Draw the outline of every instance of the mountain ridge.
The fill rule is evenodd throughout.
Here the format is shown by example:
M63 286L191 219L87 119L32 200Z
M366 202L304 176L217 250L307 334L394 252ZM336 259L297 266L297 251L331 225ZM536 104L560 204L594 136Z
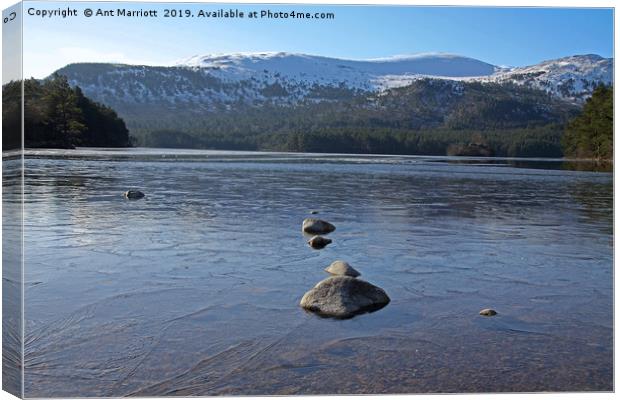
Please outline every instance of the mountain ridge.
M415 80L428 78L488 82L510 82L545 91L571 102L582 104L598 84L608 84L612 83L613 59L593 54L576 55L543 61L537 64L521 67L500 67L469 57L448 53L427 53L360 60L355 60L286 52L255 52L202 55L197 55L178 61L174 66L155 66L99 63L83 63L69 64L58 71L62 73L84 65L114 66L127 71L150 68L185 69L197 71L226 83L237 83L247 81L263 81L252 90L247 90L238 96L259 99L261 90L276 83L282 86L344 86L352 90L375 92L409 85ZM308 91L292 90L297 98L308 96ZM76 85L80 82L69 73L69 77ZM135 71L136 79L141 74Z
M398 135L403 143L423 132L439 130L452 133L444 135L445 140L428 151L438 154L457 138L467 134L458 132L514 130L513 136L528 141L513 148L528 149L526 154L532 154L538 140L531 132L524 137L514 131L537 129L554 150L548 153L557 155L562 126L574 115L596 86L612 82L613 60L594 55L570 56L526 67L502 68L460 56L435 54L376 61L344 61L339 59L284 53L259 53L216 56L193 56L176 66L143 66L97 63L70 64L57 72L67 77L71 85L80 86L86 95L118 111L139 143L155 146L171 143L166 138L175 138L172 143L207 148L276 149L287 138L292 139L284 149L302 149L328 146L330 134L348 138L337 145L344 150L354 141L360 152L368 146L355 142L359 132L365 137ZM312 147L297 136L304 132L314 132ZM421 74L428 66L437 66L431 71L437 75ZM525 154L520 150L501 150L508 154ZM423 147L410 147L412 153Z

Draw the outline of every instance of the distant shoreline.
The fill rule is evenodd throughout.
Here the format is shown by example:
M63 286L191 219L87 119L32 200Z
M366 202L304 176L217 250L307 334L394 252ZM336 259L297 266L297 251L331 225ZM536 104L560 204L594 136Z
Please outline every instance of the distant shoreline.
M470 160L494 160L527 161L566 162L610 164L614 163L613 159L568 158L564 157L516 157L494 156L431 155L419 154L389 154L367 153L339 153L317 152L275 151L223 149L172 148L160 147L153 147L134 146L130 147L77 147L70 149L44 147L46 148L29 147L21 149L2 150L3 157L18 155L23 152L28 156L28 152L89 151L104 151L109 152L113 151L136 150L153 150L151 151L163 150L173 154L176 150L180 153L194 152L199 153L204 152L238 154L262 154L266 155L273 154L312 155L328 157L333 156L379 157L388 158L418 158L441 159Z

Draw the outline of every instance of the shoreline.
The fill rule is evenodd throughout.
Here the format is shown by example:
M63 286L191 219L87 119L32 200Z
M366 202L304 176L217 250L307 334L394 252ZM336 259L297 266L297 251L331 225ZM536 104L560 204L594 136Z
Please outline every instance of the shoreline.
M80 146L71 149L63 148L33 148L27 147L22 149L2 151L3 157L22 154L29 155L39 153L48 153L51 155L55 153L62 152L99 151L109 153L116 151L125 153L132 150L150 152L165 152L171 154L207 153L222 154L244 154L279 155L283 154L290 155L304 155L330 157L335 156L344 156L359 157L410 158L446 159L463 160L493 160L526 161L567 162L571 162L605 164L614 164L614 159L592 159L588 158L524 157L486 156L433 155L417 154L354 153L305 152L276 151L220 149L177 148L155 147L143 147L139 146L131 147L79 147Z

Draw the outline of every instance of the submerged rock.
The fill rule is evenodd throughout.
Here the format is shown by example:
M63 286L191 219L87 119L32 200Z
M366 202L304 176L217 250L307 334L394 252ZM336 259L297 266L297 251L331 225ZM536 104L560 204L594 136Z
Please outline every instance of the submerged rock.
M308 243L312 248L317 249L321 249L325 247L329 244L332 243L332 240L321 236L313 236L309 241L308 239Z
M146 196L145 195L143 192L136 190L131 190L127 191L123 194L125 198L134 200L136 199L140 199Z
M302 226L302 230L307 233L316 234L326 234L332 232L336 229L335 226L328 222L318 219L312 218L304 219Z
M491 309L484 309L480 311L479 314L483 316L492 316L497 315L497 312L495 310Z
M346 276L357 277L361 275L359 272L352 267L346 261L337 260L330 264L325 270L327 272L333 275L342 276Z
M332 276L320 282L312 289L305 294L301 300L300 306L307 310L326 317L341 318L350 318L361 313L375 311L382 308L391 301L384 290L365 281L347 276Z

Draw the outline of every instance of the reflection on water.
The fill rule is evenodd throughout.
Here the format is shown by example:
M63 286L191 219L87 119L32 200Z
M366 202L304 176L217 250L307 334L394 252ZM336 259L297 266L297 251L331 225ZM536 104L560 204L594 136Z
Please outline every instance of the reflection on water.
M600 161L568 161L563 164L563 169L577 171L585 171L608 172L613 172L613 162L608 160L604 160Z
M429 159L429 161L442 162L454 164L479 165L484 165L503 166L517 168L521 168L553 170L589 171L594 172L613 172L613 162L606 160L601 161L591 160L572 160L560 159L538 158L512 158L490 157L436 157Z
M26 381L26 396L75 396L382 393L612 390L612 174L438 162L424 158L216 152L116 151L81 150L77 152L32 152L26 163ZM320 318L302 311L298 305L302 294L327 275L322 269L336 259L347 260L371 282L385 289L392 301L385 309L344 321ZM307 247L299 225L312 209L337 226L331 245L318 252ZM141 201L124 201L121 193L135 187L148 195ZM500 313L494 318L479 317L478 311L491 306Z

